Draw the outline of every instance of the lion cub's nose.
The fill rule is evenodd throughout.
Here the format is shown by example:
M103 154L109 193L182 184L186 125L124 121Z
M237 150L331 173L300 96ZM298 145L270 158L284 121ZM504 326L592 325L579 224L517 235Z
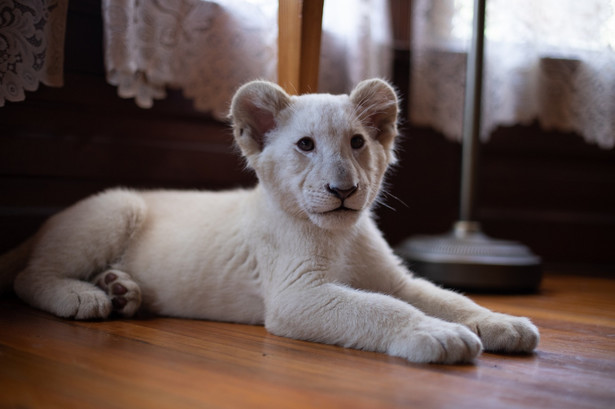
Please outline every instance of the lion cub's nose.
M327 184L326 189L332 194L338 198L342 200L346 199L354 193L355 193L358 188L358 185L354 185L349 188L342 187L332 186L329 184Z

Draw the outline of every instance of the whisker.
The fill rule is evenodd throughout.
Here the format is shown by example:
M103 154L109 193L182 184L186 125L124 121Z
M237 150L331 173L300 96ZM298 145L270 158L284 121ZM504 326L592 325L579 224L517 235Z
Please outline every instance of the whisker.
M402 200L398 197L394 195L389 192L385 191L382 192L382 193L394 199L398 202L402 204L405 208L409 208L409 206Z
M394 199L398 202L402 204L405 208L409 208L409 206L402 200L398 197L385 190L383 190L376 199L375 202L377 204L396 212L398 210L394 207L386 202L386 198L382 196L387 196Z
M383 200L378 199L374 201L376 202L375 203L386 208L395 212L397 211L395 208L389 205Z

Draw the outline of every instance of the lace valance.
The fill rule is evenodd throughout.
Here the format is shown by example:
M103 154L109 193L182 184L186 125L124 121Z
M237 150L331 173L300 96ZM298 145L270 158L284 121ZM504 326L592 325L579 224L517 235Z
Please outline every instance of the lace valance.
M102 0L105 62L108 82L118 87L119 96L133 99L142 108L151 107L156 99L164 98L167 88L180 88L185 96L193 100L196 109L210 113L220 119L226 118L229 102L237 87L247 81L255 79L277 80L277 0ZM4 102L25 100L25 91L35 91L40 82L52 86L62 85L64 35L68 0L3 0L0 10L0 107ZM336 93L347 92L357 81L374 76L389 77L391 64L388 0L337 0L325 2L319 91Z
M277 80L277 0L157 0L147 1L125 0L103 0L106 69L108 82L118 87L120 97L134 98L136 103L143 108L151 107L155 99L164 98L166 87L181 89L186 97L191 98L198 110L209 112L219 119L225 119L233 93L242 83L255 79ZM391 64L388 4L386 0L337 0L326 2L323 14L323 31L319 86L319 90L334 93L347 92L357 81L374 76L389 77Z
M103 11L105 43L105 59L108 82L118 87L118 94L125 98L135 98L135 103L144 108L152 107L154 99L164 98L166 87L181 88L185 96L192 99L197 109L210 112L220 119L225 117L230 99L238 84L256 78L275 79L276 65L275 31L271 30L271 25L276 17L276 9L261 7L251 2L239 1L224 1L224 6L219 2L196 0L159 0L147 1L125 0L103 0Z
M63 60L64 38L68 0L3 0L0 6L0 107L4 106L5 101L21 101L25 99L25 91L37 91L40 82L50 86L63 86Z

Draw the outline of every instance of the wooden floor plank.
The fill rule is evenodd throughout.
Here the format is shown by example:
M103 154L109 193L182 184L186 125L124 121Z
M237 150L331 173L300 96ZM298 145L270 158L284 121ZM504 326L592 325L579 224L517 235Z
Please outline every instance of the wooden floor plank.
M568 276L547 276L539 294L515 296L471 295L481 304L499 311L530 316L541 330L541 343L533 355L510 356L483 353L473 365L416 365L387 355L281 338L268 334L263 327L214 322L160 318L83 322L59 319L28 307L13 297L0 299L0 408L289 408L405 408L409 407L428 408L444 407L467 408L612 408L615 401L615 280Z

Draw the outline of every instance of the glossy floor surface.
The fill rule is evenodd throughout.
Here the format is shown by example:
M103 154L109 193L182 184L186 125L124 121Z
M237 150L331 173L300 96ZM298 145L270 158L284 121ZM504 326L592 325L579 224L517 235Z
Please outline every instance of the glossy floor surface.
M320 408L556 408L615 408L615 279L548 274L544 280L539 294L518 296L472 295L473 300L500 312L529 316L541 330L541 341L535 354L528 356L507 356L484 353L471 365L453 366L412 364L386 355L281 338L268 334L263 327L165 318L84 322L59 319L26 306L12 296L0 298L0 408Z

